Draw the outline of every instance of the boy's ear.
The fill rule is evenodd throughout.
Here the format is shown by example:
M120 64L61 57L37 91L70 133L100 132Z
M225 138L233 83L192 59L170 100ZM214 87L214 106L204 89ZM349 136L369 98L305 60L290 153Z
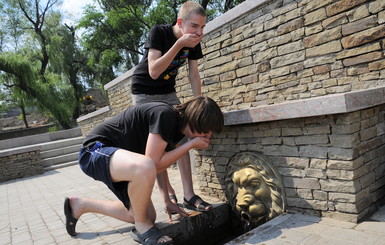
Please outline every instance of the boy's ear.
M181 28L182 22L182 18L178 18L177 21L178 27Z

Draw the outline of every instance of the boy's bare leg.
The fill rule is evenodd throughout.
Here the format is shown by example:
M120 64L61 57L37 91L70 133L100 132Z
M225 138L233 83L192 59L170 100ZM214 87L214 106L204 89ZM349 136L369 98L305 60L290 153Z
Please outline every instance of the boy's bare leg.
M167 188L169 197L170 197L171 201L175 204L177 204L177 201L175 199L171 199L172 194L173 195L175 196L175 191L172 186L169 180L169 178L167 170L165 170L165 175L164 175L166 179Z
M133 215L129 211L123 204L121 201L101 200L97 200L88 198L70 197L70 205L72 209L72 214L74 218L79 219L82 214L89 213L97 213L112 217L129 223L134 223L134 219Z
M193 187L192 174L190 156L188 152L182 156L177 162L181 177L183 186L184 197L189 201L191 197L195 195Z
M151 201L151 195L156 177L156 170L154 162L150 158L143 155L123 150L117 150L112 156L110 160L110 172L113 181L129 181L128 190L128 194L130 198L130 210L127 210L124 205L113 201L102 201L90 199L79 199L71 198L71 206L74 218L79 218L83 214L87 212L96 212L125 221L132 223L135 223L135 227L140 234L142 234L150 229L154 224L156 217L156 213L153 205ZM171 240L171 238L167 236L162 236L157 242L165 242Z
M195 194L193 186L191 164L189 152L185 154L177 161L182 181L184 194L184 198L189 201ZM194 205L196 208L203 200L201 201L197 200ZM206 210L209 210L211 207L211 205L206 207Z

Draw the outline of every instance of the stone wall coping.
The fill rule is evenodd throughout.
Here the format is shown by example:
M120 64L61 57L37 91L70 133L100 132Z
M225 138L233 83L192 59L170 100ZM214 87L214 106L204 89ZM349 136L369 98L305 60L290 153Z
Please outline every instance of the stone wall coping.
M106 106L102 108L93 112L87 114L78 118L77 121L78 122L80 122L88 119L99 115L109 111L110 110L110 106Z
M8 156L20 154L30 152L36 151L40 151L40 147L37 145L33 145L35 146L26 146L17 148L13 148L4 150L0 150L0 157L6 157Z
M238 16L244 15L253 10L260 5L271 1L273 0L247 0L229 10L225 13L208 22L204 29L204 34L206 35L211 32L228 23L238 18L240 17Z
M385 86L376 88L351 92L344 93L312 98L281 103L279 104L261 106L253 108L228 112L224 112L225 126L271 121L318 116L353 112L385 103Z
M115 79L108 83L104 85L104 88L106 91L112 87L113 87L130 77L132 76L135 69L135 67L134 67L129 70L121 75L115 78Z

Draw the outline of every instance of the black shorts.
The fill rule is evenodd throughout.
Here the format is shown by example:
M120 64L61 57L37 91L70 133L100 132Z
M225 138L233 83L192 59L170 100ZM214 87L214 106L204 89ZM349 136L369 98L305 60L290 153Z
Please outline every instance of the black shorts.
M130 202L128 194L128 181L114 182L112 180L109 165L111 156L120 148L106 146L100 142L96 142L96 143L89 146L90 147L81 148L79 154L78 159L80 167L84 173L93 178L106 184L109 189L117 196L120 201L122 201L126 208L129 209L130 205Z

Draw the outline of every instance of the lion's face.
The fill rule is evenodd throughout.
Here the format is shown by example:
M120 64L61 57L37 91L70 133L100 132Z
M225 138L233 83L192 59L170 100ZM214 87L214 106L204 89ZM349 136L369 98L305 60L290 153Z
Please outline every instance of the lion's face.
M227 191L226 195L233 209L243 222L244 221L245 227L254 228L263 223L283 213L285 209L285 198L284 187L279 175L279 172L275 169L273 164L269 163L266 157L258 153L249 153L244 152L238 154L230 161L226 170L226 175L225 182Z
M234 172L232 180L238 189L236 200L236 210L241 214L241 218L249 222L262 220L266 215L268 211L268 207L266 203L271 202L271 194L269 188L265 182L260 174L255 170L251 168L245 168Z

